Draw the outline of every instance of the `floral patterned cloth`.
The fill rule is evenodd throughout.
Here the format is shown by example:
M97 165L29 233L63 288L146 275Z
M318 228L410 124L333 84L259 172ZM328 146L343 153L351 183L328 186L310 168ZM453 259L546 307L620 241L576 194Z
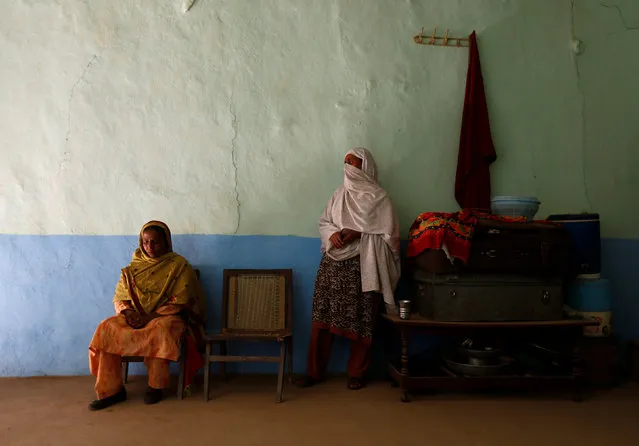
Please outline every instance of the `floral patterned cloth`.
M427 249L445 249L451 257L457 258L466 263L470 254L471 242L475 227L480 219L507 222L519 222L524 223L528 220L524 217L509 217L499 216L467 209L452 213L445 213L429 212L420 214L410 228L407 252L407 257L415 257Z

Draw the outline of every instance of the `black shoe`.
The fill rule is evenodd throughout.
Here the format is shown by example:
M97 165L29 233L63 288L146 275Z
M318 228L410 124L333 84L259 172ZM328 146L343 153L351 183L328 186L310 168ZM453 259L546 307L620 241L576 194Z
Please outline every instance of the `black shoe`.
M144 403L149 405L158 403L161 401L163 397L163 393L162 389L157 389L150 387L148 387L144 397Z
M122 389L117 393L108 397L96 400L90 403L88 407L90 411L95 411L104 409L113 405L117 403L125 401L127 396L126 391L123 386Z

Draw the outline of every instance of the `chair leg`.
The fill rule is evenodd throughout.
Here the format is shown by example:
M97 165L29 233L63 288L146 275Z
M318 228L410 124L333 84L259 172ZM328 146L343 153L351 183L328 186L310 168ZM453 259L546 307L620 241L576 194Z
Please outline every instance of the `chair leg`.
M227 373L226 362L220 362L220 374L222 379L226 382L227 380ZM227 342L225 341L221 341L220 346L220 355L222 356L226 356L227 354Z
M287 343L288 351L287 356L288 354L288 379L289 383L292 383L293 379L293 341L292 337L289 337Z
M122 361L121 364L121 368L122 374L121 372L122 377L122 381L123 387L128 381L128 375L129 365L128 361Z
M210 366L211 346L211 342L206 342L205 350L204 367L204 398L206 403L209 399L209 392L210 370Z
M280 357L278 378L277 391L277 395L276 402L281 404L282 400L283 384L286 360L287 346L287 342L282 342L280 349Z
M185 375L186 371L186 348L183 348L187 341L183 341L182 343L179 364L179 368L177 396L179 400L182 400L184 397Z

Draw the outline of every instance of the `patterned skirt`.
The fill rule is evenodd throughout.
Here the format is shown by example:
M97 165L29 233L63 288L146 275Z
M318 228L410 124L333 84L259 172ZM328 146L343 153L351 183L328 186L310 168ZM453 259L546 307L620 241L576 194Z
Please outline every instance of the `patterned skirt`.
M370 343L372 339L376 316L375 312L377 295L373 293L362 293L359 256L343 261L336 261L325 255L323 255L317 275L313 303L312 320L314 328L326 329L335 334L354 340Z

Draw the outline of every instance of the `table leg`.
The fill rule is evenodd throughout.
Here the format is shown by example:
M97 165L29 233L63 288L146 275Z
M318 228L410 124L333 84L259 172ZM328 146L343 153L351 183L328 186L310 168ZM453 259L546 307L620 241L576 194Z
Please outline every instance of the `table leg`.
M406 381L409 375L408 360L408 353L409 337L408 332L404 327L400 328L401 340L401 359L400 357L401 365L401 373L400 388L402 392L401 402L410 402L411 400L408 391L406 387Z
M573 393L572 398L573 401L578 403L583 402L584 396L584 380L583 371L580 364L578 363L573 365L572 376L573 374L573 385L572 389Z
M573 378L572 393L572 401L579 403L584 401L584 391L585 379L582 360L578 351L578 343L582 335L582 329L571 331L572 339L571 337L572 345L572 368L571 373Z

